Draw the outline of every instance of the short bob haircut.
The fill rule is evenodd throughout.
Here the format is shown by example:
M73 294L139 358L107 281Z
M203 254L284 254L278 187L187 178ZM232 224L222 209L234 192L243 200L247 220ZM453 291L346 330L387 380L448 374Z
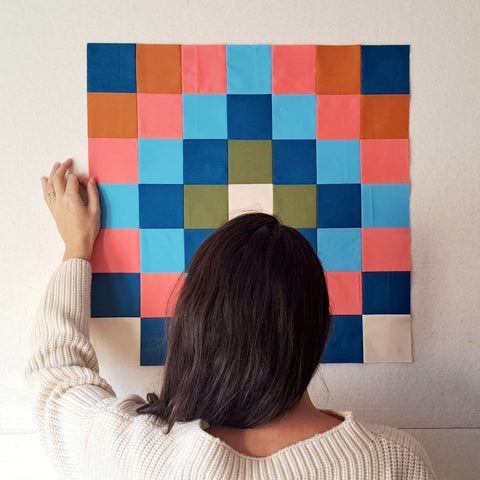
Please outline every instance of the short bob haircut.
M147 395L148 403L135 410L140 414L153 414L167 422L169 433L176 421L183 422L201 419L211 424L245 429L260 426L280 417L299 403L320 362L332 327L327 288L322 264L308 240L297 230L281 223L276 216L263 213L246 213L232 219L214 231L199 247L189 263L187 276L179 294L173 315L167 327L168 348L160 397L153 393Z

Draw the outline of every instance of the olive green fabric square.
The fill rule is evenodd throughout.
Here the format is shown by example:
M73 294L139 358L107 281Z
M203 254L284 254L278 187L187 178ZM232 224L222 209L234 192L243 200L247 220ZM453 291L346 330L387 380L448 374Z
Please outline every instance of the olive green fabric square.
M316 185L273 185L273 213L278 216L281 221L287 225L296 228L316 228Z
M228 181L232 184L272 183L272 144L271 140L228 140Z
M184 185L184 228L189 229L200 229L217 228L228 220L228 185Z

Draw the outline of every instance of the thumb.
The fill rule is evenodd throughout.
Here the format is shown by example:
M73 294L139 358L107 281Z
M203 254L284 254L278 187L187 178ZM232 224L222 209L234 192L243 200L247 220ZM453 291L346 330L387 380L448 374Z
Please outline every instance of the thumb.
M94 177L91 177L87 183L88 205L88 210L94 213L97 213L99 209L99 195L97 185Z
M72 194L79 193L79 182L77 176L74 174L69 174L66 182L65 193L68 194L66 193Z

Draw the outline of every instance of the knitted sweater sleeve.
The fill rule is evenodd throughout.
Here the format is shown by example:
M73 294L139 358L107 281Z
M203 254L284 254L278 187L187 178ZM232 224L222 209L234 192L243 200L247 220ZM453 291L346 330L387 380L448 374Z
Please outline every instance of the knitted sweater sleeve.
M99 374L99 368L97 358L89 337L91 266L88 261L78 258L72 258L63 262L54 272L40 302L30 334L29 355L25 369L25 379L32 395L34 423L43 446L62 478L74 479L84 478L82 452L86 446L92 415L103 405L116 398L114 390Z

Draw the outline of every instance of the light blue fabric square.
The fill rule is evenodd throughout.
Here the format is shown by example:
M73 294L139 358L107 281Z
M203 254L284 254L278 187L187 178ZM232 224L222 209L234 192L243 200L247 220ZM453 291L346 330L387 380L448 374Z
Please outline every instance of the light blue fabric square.
M226 45L226 51L227 73L227 93L232 94L270 94L272 90L271 49L271 45Z
M100 228L139 228L139 203L138 184L98 184L100 206L101 210Z
M139 183L148 184L183 184L183 140L179 139L138 139L138 159Z
M184 230L180 228L176 229L140 229L140 235L141 273L178 273L183 272L185 265L184 242Z
M317 231L317 253L326 271L361 271L362 267L361 254L361 228L319 228Z
M220 94L183 94L182 98L183 102L183 135L184 139L227 139L227 102L226 95Z
M317 184L336 184L361 183L360 166L360 140L317 140L316 148L317 162Z
M367 228L406 228L410 226L409 217L409 184L362 184L361 188L362 202L362 227Z
M272 95L272 139L316 139L316 95L300 95Z

